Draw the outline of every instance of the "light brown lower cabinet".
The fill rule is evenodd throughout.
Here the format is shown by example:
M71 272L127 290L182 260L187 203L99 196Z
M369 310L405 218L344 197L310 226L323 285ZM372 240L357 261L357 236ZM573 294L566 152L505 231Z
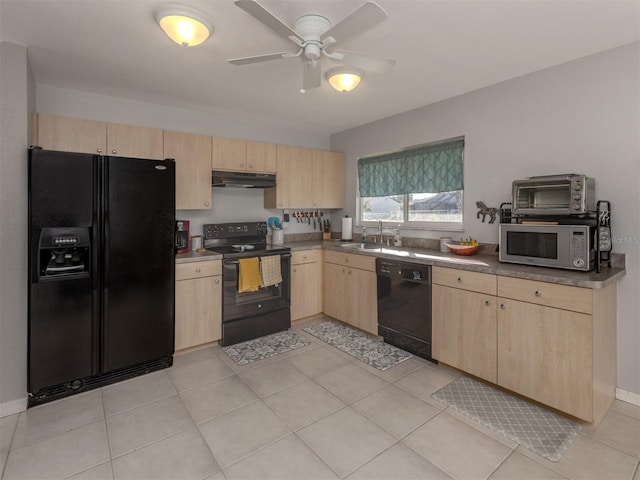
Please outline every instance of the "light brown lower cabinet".
M216 341L221 338L222 291L221 260L215 260L180 264L176 265L175 351L181 350Z
M377 335L377 277L375 271L375 258L354 254L344 254L332 251L325 251L323 310L325 314L372 334Z
M432 288L433 334L433 356L440 361L493 383L497 382L497 339L496 297L480 293L434 284Z
M616 375L616 283L597 289L590 289L438 267L433 268L433 347L435 359L588 422L599 423L615 397Z
M294 321L314 315L322 313L322 250L315 250L297 251L292 253L291 268L291 320Z

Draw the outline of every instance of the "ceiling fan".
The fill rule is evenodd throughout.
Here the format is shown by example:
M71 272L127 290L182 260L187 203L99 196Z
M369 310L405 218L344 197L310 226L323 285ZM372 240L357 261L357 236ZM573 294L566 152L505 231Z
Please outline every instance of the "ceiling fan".
M255 0L236 0L234 4L267 26L280 36L292 41L298 48L297 53L281 52L255 56L230 59L227 61L235 65L244 65L287 58L300 57L303 61L303 84L301 93L320 86L322 77L320 58L324 56L335 62L364 70L380 73L388 73L395 64L395 60L383 59L345 50L332 50L337 43L360 34L385 20L388 15L379 5L372 1L367 2L354 12L333 26L329 20L320 15L312 14L304 15L297 19L293 27L286 24Z

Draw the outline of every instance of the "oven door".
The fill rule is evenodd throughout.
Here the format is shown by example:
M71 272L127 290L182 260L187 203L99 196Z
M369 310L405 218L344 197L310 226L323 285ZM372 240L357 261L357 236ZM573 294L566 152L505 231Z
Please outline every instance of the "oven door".
M239 263L238 259L223 259L223 323L242 318L250 317L288 308L290 307L290 269L291 253L280 254L282 282L276 285L262 288L254 292L238 293ZM275 255L266 253L262 255L255 255L259 257Z

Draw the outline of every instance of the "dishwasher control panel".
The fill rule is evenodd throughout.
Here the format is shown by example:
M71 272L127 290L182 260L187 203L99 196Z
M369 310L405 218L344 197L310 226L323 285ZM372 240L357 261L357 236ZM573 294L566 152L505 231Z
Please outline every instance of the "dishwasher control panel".
M409 262L402 262L378 258L376 261L376 270L377 274L387 276L423 283L430 283L431 277L431 265L414 264Z

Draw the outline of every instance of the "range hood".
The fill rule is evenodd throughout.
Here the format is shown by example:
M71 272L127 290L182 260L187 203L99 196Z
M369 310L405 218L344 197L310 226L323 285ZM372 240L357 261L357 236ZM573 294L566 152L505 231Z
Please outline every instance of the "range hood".
M271 188L276 186L276 176L273 174L264 174L240 172L217 171L215 169L212 173L212 187L255 188Z

